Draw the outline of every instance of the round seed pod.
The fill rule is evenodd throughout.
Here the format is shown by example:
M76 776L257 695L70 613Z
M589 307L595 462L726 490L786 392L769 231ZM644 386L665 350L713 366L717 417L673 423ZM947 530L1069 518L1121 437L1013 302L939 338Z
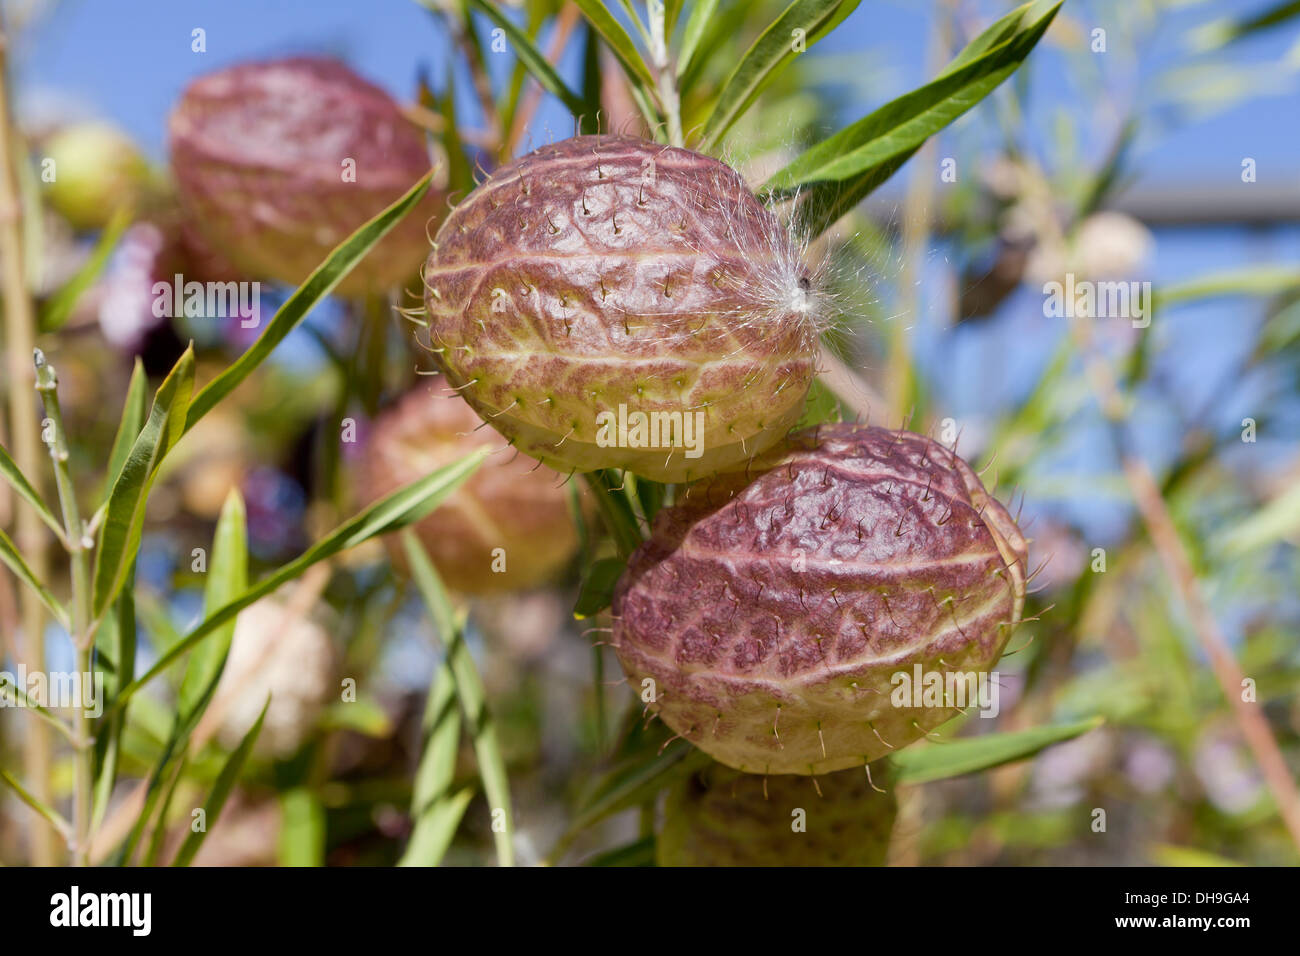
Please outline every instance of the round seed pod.
M534 587L555 577L576 554L579 542L570 511L564 477L508 447L503 437L486 427L464 401L443 386L413 389L376 419L373 430L356 462L357 495L367 504L482 447L495 450L473 475L432 513L413 527L449 588L474 595ZM395 565L406 566L399 541L392 535L387 539Z
M239 65L198 78L186 89L168 121L172 167L182 202L207 239L250 279L269 279L299 285L337 244L409 189L432 165L421 133L405 119L394 99L338 62L322 58L295 58ZM356 295L380 292L415 275L428 247L426 223L441 208L441 199L431 192L419 207L402 220L339 285L340 294Z
M77 229L99 229L106 225L117 207L138 201L146 193L150 178L149 165L134 144L123 132L106 123L96 122L70 126L56 132L43 146L44 157L53 161L54 179L47 186L46 193L51 205Z
M794 239L727 165L696 153L621 136L581 136L539 149L496 171L449 215L438 233L424 272L431 344L451 384L490 423L526 453L565 473L617 466L665 482L685 481L742 464L783 437L798 418L814 372L818 297Z
M209 712L221 720L217 736L223 746L234 749L255 722L269 694L271 698L254 750L263 756L284 757L293 754L307 737L336 686L333 682L336 664L335 648L326 630L311 617L296 611L280 598L266 597L239 613L227 660Z
M912 742L956 713L950 697L928 706L894 706L895 673L982 673L997 660L1024 607L1026 543L1012 519L964 461L934 441L912 433L843 424L805 430L755 464L750 476L724 475L691 486L677 505L658 513L651 538L633 555L612 600L615 648L629 680L671 728L717 760L741 771L766 774L818 774L863 764Z
M846 770L812 779L796 776L761 776L737 772L716 763L683 779L671 788L665 802L663 824L655 845L658 866L884 866L898 803L893 790L881 786L888 783L888 772L881 766L873 781L860 769Z

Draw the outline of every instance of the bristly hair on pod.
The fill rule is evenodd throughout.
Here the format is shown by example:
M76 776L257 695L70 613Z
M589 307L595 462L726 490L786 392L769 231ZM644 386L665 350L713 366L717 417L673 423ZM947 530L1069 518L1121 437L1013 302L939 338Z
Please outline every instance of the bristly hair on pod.
M733 330L755 326L773 334L786 333L794 323L803 347L814 350L822 334L836 327L842 296L831 279L835 263L829 244L817 243L792 213L798 206L798 197L776 209L756 207L754 193L727 156L709 176L709 187L692 189L688 201L703 211L712 206L713 217L725 224L722 232L688 244L707 271L703 278L727 295L734 304L725 314L734 320ZM737 247L747 250L743 269L734 260Z

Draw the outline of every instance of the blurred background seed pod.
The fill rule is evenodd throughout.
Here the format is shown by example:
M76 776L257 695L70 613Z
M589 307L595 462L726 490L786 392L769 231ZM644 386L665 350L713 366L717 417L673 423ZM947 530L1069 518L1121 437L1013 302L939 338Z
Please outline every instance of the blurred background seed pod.
M655 845L658 866L884 866L898 806L889 772L883 764L876 764L871 780L861 767L811 778L799 776L764 776L742 773L715 763L680 780L669 792L664 808L663 824Z
M78 230L102 229L119 207L136 205L151 187L152 176L148 163L132 141L112 124L96 121L70 125L56 131L45 141L41 150L42 174L53 176L45 184L45 195L51 206ZM47 168L43 165L47 160L52 164Z
M270 702L254 750L263 757L285 757L294 753L307 738L335 690L336 651L328 633L315 617L317 608L305 612L292 601L273 596L254 603L239 614L225 667L204 720L220 721L216 737L225 748L234 748L251 728L270 695Z
M370 437L355 459L354 478L358 499L367 504L484 446L494 450L475 474L436 510L414 528L448 586L463 593L478 594L530 588L556 578L577 552L579 541L569 503L572 494L563 476L509 447L505 439L484 424L467 404L439 380L431 387L421 383L375 419ZM395 538L387 538L394 563L404 568L404 559Z
M423 135L405 119L393 98L340 63L327 58L307 57L244 64L203 76L189 86L170 116L169 129L172 168L182 202L205 239L250 277L299 285L337 244L409 189L432 165ZM428 247L428 238L443 207L441 192L432 189L419 208L406 218L345 278L338 289L345 295L375 294L416 275Z

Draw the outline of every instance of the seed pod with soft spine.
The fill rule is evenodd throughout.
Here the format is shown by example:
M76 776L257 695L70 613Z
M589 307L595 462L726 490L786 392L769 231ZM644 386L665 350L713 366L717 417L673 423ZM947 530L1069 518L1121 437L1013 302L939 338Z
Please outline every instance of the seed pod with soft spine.
M629 680L670 728L727 766L758 774L818 774L864 764L918 739L956 713L954 706L894 707L891 698L896 672L982 672L995 663L1023 612L1027 543L1010 515L960 457L932 440L913 433L844 424L805 430L754 463L749 475L724 475L690 486L677 504L658 513L651 538L635 552L613 595L614 646Z
M742 464L786 435L798 418L814 372L820 298L790 231L757 200L734 169L704 155L623 136L581 136L536 150L491 174L443 223L423 272L431 345L450 382L487 421L528 454L565 473L617 466L659 481L685 481ZM644 414L654 433L615 435L618 415ZM704 426L701 445L688 457L681 429L698 421Z
M670 789L664 805L663 823L656 841L656 859L659 866L879 866L885 864L898 804L887 768L878 764L874 780L857 768L811 778L787 775L766 777L742 773L713 762L702 770L685 776Z
M207 239L250 279L269 279L299 285L341 241L408 190L432 166L424 139L389 95L335 60L315 56L242 64L202 76L188 86L170 117L169 130L172 167L182 202ZM443 197L432 189L418 208L403 219L338 286L342 294L357 295L380 292L415 275L428 247L427 223L443 209Z
M377 417L372 431L356 457L354 475L357 495L366 505L485 446L493 451L476 472L434 511L413 527L447 586L464 593L479 594L531 588L554 579L575 555L579 545L564 477L509 447L502 437L484 425L464 401L439 381L413 389ZM395 537L386 538L394 564L405 568L405 559Z

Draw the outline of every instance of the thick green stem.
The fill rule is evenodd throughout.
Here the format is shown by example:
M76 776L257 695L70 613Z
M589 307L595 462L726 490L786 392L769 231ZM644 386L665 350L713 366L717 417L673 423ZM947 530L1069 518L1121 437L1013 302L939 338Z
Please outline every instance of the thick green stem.
M38 348L34 353L36 372L36 389L40 393L49 431L48 442L65 529L65 539L70 558L72 603L72 638L76 653L76 670L79 681L90 680L93 636L90 626L91 604L89 552L90 540L81 519L69 465L69 450L57 392L57 375ZM91 836L90 832L94 779L94 752L90 723L83 705L75 710L74 810L72 852L74 865L87 865Z

